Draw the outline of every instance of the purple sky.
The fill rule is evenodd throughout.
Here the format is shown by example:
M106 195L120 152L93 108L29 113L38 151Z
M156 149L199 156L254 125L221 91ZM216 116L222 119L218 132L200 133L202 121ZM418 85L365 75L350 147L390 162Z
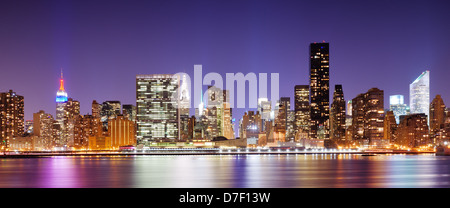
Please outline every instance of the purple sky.
M190 0L172 1L168 0L126 1L101 0L51 1L13 1L1 0L0 5L0 92L12 89L25 97L25 116L27 120L32 119L32 114L40 110L55 114L55 98L59 85L60 68L64 69L65 87L69 96L81 102L81 114L91 113L91 101L119 100L124 104L136 104L135 74L148 74L186 72L192 74L194 64L203 64L203 74L210 72L224 73L280 73L280 96L290 96L293 105L294 85L309 84L309 43L326 41L330 43L330 96L336 84L342 84L346 101L375 86L385 91L385 107L388 107L388 95L401 94L405 95L405 102L409 105L409 84L425 70L431 70L431 98L440 93L446 103L450 103L449 77L450 79L450 4L445 1L338 1L330 0L318 1L256 0L196 1ZM236 109L233 116L237 120L241 118L243 110Z

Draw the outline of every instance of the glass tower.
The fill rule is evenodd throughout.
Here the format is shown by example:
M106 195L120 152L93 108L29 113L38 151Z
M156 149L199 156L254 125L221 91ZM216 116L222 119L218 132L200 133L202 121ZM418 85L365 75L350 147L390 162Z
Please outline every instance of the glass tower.
M430 97L429 99L430 91L430 80L429 76L430 72L428 70L424 72L414 81L414 82L410 84L410 113L412 114L416 114L423 113L428 116L427 117L427 118L429 122Z
M312 138L318 138L318 130L321 129L321 138L328 139L329 137L329 117L330 113L329 98L329 43L311 43L310 46L310 105L311 130L310 134Z
M404 96L402 95L393 95L391 96L390 97L390 111L393 111L396 122L398 125L400 122L400 116L403 115L407 115L407 106L408 105L404 104Z
M180 80L179 76L168 74L155 74L151 75L136 75L136 84L137 128L137 144L140 145L149 146L152 141L163 139L177 139L180 137L179 132L179 127L180 123L178 105L179 100L177 99L178 91L180 84Z

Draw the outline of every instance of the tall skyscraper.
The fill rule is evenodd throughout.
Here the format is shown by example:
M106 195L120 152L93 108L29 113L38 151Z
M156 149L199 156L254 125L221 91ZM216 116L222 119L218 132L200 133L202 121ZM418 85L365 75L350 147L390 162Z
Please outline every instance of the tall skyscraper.
M152 141L160 139L176 139L180 138L179 131L179 122L178 99L174 97L174 93L178 94L180 83L180 77L170 74L154 74L150 75L136 75L136 82L137 130L137 144L140 145L149 146Z
M62 71L61 72L60 85L59 89L56 94L56 121L60 122L62 124L64 116L64 108L65 102L69 101L68 100L68 95L64 88L64 81Z
M413 114L402 116L401 122L398 126L397 131L398 135L396 139L396 144L403 148L416 148L423 147L427 146L430 142L427 121L427 116L422 113L420 114Z
M391 96L390 97L390 111L392 111L394 115L397 124L401 123L400 122L400 116L402 115L406 115L407 113L407 106L408 105L404 104L404 96L402 95L393 95Z
M352 126L353 138L360 146L371 147L377 147L381 148L388 144L388 141L384 141L384 130L384 91L376 88L372 88L367 92L359 95L352 100Z
M446 113L445 111L446 107L442 98L441 95L436 95L436 96L433 100L430 105L430 111L429 115L430 121L430 132L433 134L437 133L442 126L445 122Z
M412 114L416 114L423 113L428 116L427 117L429 123L429 115L430 97L429 99L430 93L430 73L427 69L427 71L423 72L414 82L410 84L410 113Z
M298 140L301 136L302 138L300 139L305 139L309 137L311 121L310 116L309 89L309 85L296 85L294 89L294 101L295 107L294 106L295 115L295 119L294 126L296 138Z
M331 139L338 144L339 144L343 143L345 139L346 119L346 102L345 102L343 90L342 85L335 85L335 89L333 97L333 102L331 106L330 119L330 139Z
M329 92L329 43L311 43L310 46L310 97L311 115L311 130L310 134L312 138L322 138L326 139L329 138Z
M43 150L51 150L53 147L53 136L52 131L54 120L52 115L41 110L37 113L33 113L33 123L34 135L36 136L36 140L35 143L38 143L38 148L36 149Z
M0 150L8 149L10 140L16 137L22 136L24 133L24 97L17 94L11 90L8 92L0 93Z

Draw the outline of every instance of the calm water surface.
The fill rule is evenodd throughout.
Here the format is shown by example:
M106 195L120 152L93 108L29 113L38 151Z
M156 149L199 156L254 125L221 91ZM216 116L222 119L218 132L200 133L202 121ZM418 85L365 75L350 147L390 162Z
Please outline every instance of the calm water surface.
M450 187L450 157L429 155L381 155L366 157L359 155L338 154L332 155L319 154L315 155L259 155L169 156L129 156L107 157L67 157L63 156L43 158L6 158L0 159L0 187L5 188L99 188L246 188L373 188L445 188Z

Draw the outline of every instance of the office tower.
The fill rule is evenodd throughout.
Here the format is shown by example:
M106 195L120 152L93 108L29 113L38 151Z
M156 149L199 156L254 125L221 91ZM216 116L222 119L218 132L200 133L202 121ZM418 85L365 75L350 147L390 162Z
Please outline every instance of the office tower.
M208 88L207 92L208 98L206 108L205 115L207 119L207 129L208 135L207 139L211 140L216 137L221 136L223 136L224 125L223 110L224 112L223 106L224 108L224 97L223 90L214 86L208 86Z
M352 126L353 138L360 146L369 147L375 147L382 148L386 146L388 142L383 139L384 117L384 91L376 88L372 88L367 92L359 95L352 100Z
M101 108L100 114L102 123L105 130L107 130L108 126L108 121L115 118L119 115L121 114L121 102L119 101L106 101L102 103Z
M390 111L393 111L397 125L398 124L400 123L400 116L403 115L407 115L407 106L408 105L404 104L404 96L402 95L394 95L390 96Z
M322 138L326 139L329 138L329 69L329 43L311 43L310 46L310 102L311 112L310 116L311 120L311 130L310 134L312 138Z
M390 143L390 144L394 144L398 141L396 141L397 133L397 124L394 112L392 111L387 111L384 120L384 140Z
M428 127L427 120L427 115L422 113L420 114L413 114L402 116L401 121L397 128L398 134L397 140L396 144L402 148L416 148L425 147L430 143Z
M34 134L37 138L39 149L44 150L50 150L54 147L52 145L53 143L53 138L52 134L53 130L53 126L54 120L52 115L48 113L45 113L42 109L38 112L33 114L33 130Z
M101 104L100 104L95 100L93 100L91 109L92 113L92 116L96 118L100 118L102 116L100 115L102 107Z
M62 131L60 144L60 148L65 149L71 148L73 146L74 138L74 127L76 118L80 115L80 105L79 101L73 100L73 99L69 97L67 101L63 103L63 111L64 113L62 121Z
M343 144L345 141L346 118L346 102L345 102L343 90L342 85L335 85L335 90L333 96L333 102L331 106L330 117L330 139L331 139L338 144Z
M60 85L59 89L56 94L56 115L55 120L61 123L61 124L63 123L64 115L64 106L65 104L68 100L68 95L64 88L64 81L62 72L61 71Z
M136 75L136 81L137 115L136 119L137 123L137 145L149 146L152 141L160 139L177 139L180 137L179 132L179 122L178 99L174 95L178 95L180 80L179 76L168 74L155 74L151 75Z
M432 101L430 105L430 111L429 116L430 120L430 133L433 135L439 131L439 130L445 122L446 112L445 113L446 108L443 100L441 96L442 95L436 95L436 96Z
M258 138L262 128L261 116L258 111L256 111L256 115L254 111L247 111L249 112L245 112L241 120L240 119L239 134L241 139L250 138Z
M16 137L21 137L24 133L24 97L17 94L11 90L7 92L0 93L0 150L4 150L8 149L10 140Z
M235 139L234 132L234 130L232 120L232 110L230 106L231 106L229 102L229 95L228 90L224 90L223 92L224 94L223 113L223 136L227 138L228 139Z
M294 142L295 140L295 111L290 109L288 109L286 117L286 141L290 141Z
M111 148L114 149L119 149L119 147L123 146L134 145L136 144L135 129L135 123L126 117L120 115L115 118L108 121L108 133L110 137L111 141Z
M430 97L429 99L430 91L430 73L427 69L427 71L423 72L414 82L410 84L410 113L412 114L416 114L423 113L427 115L428 122L429 120L429 115Z
M271 120L271 110L272 112L271 106L271 102L266 98L258 98L258 111L260 112L261 116L261 118L265 121Z
M300 140L300 136L303 139L309 138L310 127L311 123L310 116L309 89L309 85L296 85L294 89L294 100L295 108L294 106L295 115L295 119L294 126L295 130L296 140Z
M127 117L128 120L135 122L136 120L136 113L137 109L136 106L132 105L123 105L122 108L122 112L123 116Z

